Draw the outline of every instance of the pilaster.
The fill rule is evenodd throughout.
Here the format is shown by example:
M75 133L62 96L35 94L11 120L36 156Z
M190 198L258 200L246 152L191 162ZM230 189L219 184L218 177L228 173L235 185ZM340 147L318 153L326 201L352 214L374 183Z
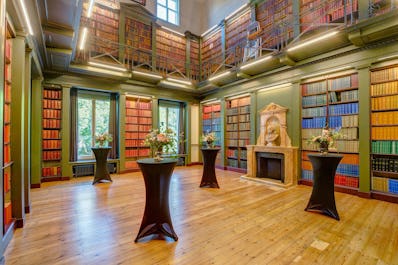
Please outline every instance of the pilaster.
M30 147L31 167L30 173L31 175L30 184L30 188L40 188L41 182L41 127L42 121L41 117L42 101L42 78L32 79L31 92L31 129L31 149Z
M30 213L30 190L31 168L31 157L30 153L31 147L31 143L30 139L31 133L31 75L32 51L32 49L28 48L25 51L25 77L23 90L25 95L24 100L22 104L24 107L24 114L25 118L23 121L25 130L24 135L24 143L25 143L23 147L24 151L23 155L23 159L25 163L25 167L23 168L24 184L25 213Z

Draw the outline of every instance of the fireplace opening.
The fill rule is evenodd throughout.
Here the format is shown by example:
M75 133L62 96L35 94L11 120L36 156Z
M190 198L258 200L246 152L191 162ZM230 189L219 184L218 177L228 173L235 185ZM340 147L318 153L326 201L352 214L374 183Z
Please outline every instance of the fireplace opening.
M284 154L276 153L260 152L256 152L257 168L256 177L259 178L268 178L272 179L279 180L283 183L284 183Z

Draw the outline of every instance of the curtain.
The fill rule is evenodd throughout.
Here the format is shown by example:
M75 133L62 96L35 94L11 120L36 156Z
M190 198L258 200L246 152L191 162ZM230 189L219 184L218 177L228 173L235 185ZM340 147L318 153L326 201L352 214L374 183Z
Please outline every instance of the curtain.
M71 110L70 121L70 156L69 160L72 162L78 160L77 145L77 93L78 89L74 87L72 87L70 91L70 99L71 105L70 112Z

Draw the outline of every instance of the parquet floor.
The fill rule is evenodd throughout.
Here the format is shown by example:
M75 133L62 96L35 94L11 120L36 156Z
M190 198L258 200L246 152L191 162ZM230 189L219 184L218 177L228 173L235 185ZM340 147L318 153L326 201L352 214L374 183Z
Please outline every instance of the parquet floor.
M228 171L215 170L221 189L198 188L202 172L202 166L176 167L173 175L170 193L170 210L175 232L179 237L178 241L155 239L134 243L141 221L145 204L145 190L143 178L140 172L112 176L113 182L91 185L93 177L83 177L64 182L46 183L39 189L31 190L32 210L27 216L25 227L17 230L5 253L5 264L31 265L78 264L108 265L119 264L284 264L376 264L398 264L398 204L366 199L336 192L336 202L341 221L318 214L303 211L311 193L311 187L299 186L286 190L240 179L240 174Z

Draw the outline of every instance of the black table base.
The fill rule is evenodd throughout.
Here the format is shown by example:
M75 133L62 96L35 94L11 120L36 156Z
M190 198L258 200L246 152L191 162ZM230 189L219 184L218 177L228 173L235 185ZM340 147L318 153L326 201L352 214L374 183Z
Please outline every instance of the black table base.
M218 153L220 149L212 148L203 148L202 150L201 148L203 159L203 172L201 181L200 186L201 187L219 188L215 172L215 161Z
M313 188L311 196L305 211L313 211L320 212L337 220L340 220L339 215L336 208L334 192L334 178L337 167L343 156L339 155L327 154L328 155L320 154L307 154L312 164L313 170L314 179L313 184Z
M174 231L169 210L169 189L171 177L175 166L178 160L170 159L165 159L159 162L156 162L152 159L143 159L141 160L136 160L142 172L144 178L146 190L146 201L144 214L138 234L135 240L136 243L140 239L149 235L156 234L167 236L172 238L176 241L178 240L178 236Z
M108 154L111 149L111 147L102 147L94 148L93 146L92 150L94 153L96 160L96 166L94 179L92 184L94 185L95 184L101 182L112 182L112 180L108 171L107 164L107 158Z

